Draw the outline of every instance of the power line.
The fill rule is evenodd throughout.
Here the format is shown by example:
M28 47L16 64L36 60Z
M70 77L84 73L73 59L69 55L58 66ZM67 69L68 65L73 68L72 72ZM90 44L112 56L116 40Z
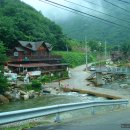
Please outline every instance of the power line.
M123 2L123 3L130 4L130 2L129 2L122 0L117 0Z
M108 3L118 8L123 10L128 13L130 13L130 11L123 8L109 1L105 0L102 1L106 1L104 2Z
M74 2L66 0L63 0L69 3L74 4L81 7L86 8L93 11L100 13L105 15L116 19L119 20L126 22L130 24L130 22L122 19L118 18L106 13L96 10L93 9L85 6L83 5L78 4Z
M93 2L88 1L86 0L82 0L87 3L88 3L101 7L100 5Z
M53 4L49 3L45 1L41 1L47 4L51 5L57 8L67 11L68 11L76 14L78 14L73 11L63 8L59 6L57 6ZM42 0L38 0L40 1ZM84 15L83 14L83 16L84 16Z
M89 3L93 5L95 5L99 7L103 7L102 6L96 3L85 0L83 0L84 2ZM122 13L122 15L126 16L127 15ZM109 11L110 11L110 10L109 9ZM111 12L112 12L112 11L111 10Z
M117 26L125 28L129 28L123 25L118 24L114 22L101 18L87 13L82 11L80 11L76 9L63 5L49 0L43 0L53 4L58 5L60 6L71 10L77 12L86 16L91 16L89 17L95 18L99 20L103 21L107 23L110 23ZM44 1L42 0L38 0L42 2Z
M91 19L95 19L93 18L92 17L81 14L78 13L65 8L63 8L59 6L57 6L53 4L40 0L38 1L41 1L47 4L55 7L61 9L75 14L78 15L85 17L87 17ZM91 21L91 23L92 23L92 22Z
M54 6L55 7L63 10L68 11L77 15L83 16L83 17L87 17L91 19L95 19L89 16L86 16L87 15L80 14L70 10L55 5L44 1L41 1L49 5ZM73 29L73 30L69 31L71 33L75 32L75 31L80 31L81 29ZM85 26L88 24L85 24ZM41 0L39 0L40 2ZM67 35L66 33L65 35ZM90 22L93 23L93 22ZM60 35L62 35L60 34ZM83 29L83 28L82 28Z

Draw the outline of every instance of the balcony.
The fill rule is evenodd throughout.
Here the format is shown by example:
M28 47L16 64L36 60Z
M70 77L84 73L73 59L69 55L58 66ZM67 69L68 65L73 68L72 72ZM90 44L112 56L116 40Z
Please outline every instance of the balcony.
M9 62L24 62L33 61L31 62L36 61L58 61L62 59L62 57L58 55L39 55L35 56L37 55L33 55L29 56L31 55L28 55L24 56L10 56L9 60L10 58Z

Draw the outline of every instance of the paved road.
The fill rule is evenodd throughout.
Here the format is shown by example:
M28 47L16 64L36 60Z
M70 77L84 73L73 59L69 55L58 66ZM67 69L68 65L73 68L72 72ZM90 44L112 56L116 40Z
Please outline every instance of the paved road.
M61 83L65 85L70 85L68 86L66 87L72 88L76 88L83 87L84 88L86 86L87 82L86 78L90 75L89 72L83 71L85 69L85 65L81 65L83 66L79 66L75 68L71 69L70 70L71 74L71 78L70 79L62 80ZM54 86L58 86L58 82L54 82L49 84L48 85L52 87Z
M35 128L29 129L30 130L129 130L130 128L130 109L127 109L127 110L112 112L105 114L100 115L96 115L86 118L78 119L70 123L59 124L52 126L43 126Z
M70 70L71 72L71 78L69 79L63 80L62 83L63 84L69 88L74 88L87 91L88 93L91 92L92 92L99 96L104 96L105 94L105 97L109 97L110 94L112 98L117 97L118 97L126 99L129 99L130 101L130 95L127 91L117 90L108 89L100 87L96 87L88 85L89 83L86 79L90 74L92 72L86 71L82 71L85 69L85 65L82 65ZM57 87L59 86L58 82L55 82L48 84L48 87Z

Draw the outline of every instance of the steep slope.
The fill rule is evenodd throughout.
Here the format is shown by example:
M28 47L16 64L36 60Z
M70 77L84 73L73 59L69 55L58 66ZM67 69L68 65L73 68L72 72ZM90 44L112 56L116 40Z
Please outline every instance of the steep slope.
M53 22L47 18L42 15L41 12L36 11L35 9L28 5L24 3L19 0L0 0L0 41L3 41L8 47L12 47L17 41L18 40L23 40L32 41L43 40L52 44L58 49L60 49L64 50L65 47L63 34L61 28Z
M101 0L96 1L92 0L91 1L95 3L95 7L93 4L92 8L89 3L89 5L84 3L84 5L83 4L78 2L78 0L77 1L71 0L74 2L79 4L80 5L85 6L90 8L104 13L109 15L100 14L102 13L96 12L82 7L76 6L79 8L75 8L74 4L69 5L70 7L84 12L95 16L109 21L117 24L119 25L115 25L111 23L108 23L98 19L90 17L77 15L72 13L69 14L71 14L69 18L64 22L63 20L59 20L59 19L56 21L63 29L65 33L69 35L71 37L80 40L84 40L85 35L86 36L88 40L94 40L107 41L110 43L119 43L126 42L130 41L130 6L129 4L121 3L120 1L116 0L106 0L113 3L120 7L116 7L108 3L103 0ZM99 1L101 2L101 5L102 9L100 10L97 5ZM107 16L110 15L114 17ZM86 0L86 1L90 1L90 0ZM129 3L129 0L125 0L128 1Z

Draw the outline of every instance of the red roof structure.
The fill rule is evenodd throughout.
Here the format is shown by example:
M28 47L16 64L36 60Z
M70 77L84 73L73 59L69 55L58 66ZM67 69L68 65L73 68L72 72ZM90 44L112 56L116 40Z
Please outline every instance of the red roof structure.
M62 57L60 56L51 54L52 46L52 45L43 41L34 42L26 41L18 41L18 45L12 50L10 52L10 58L8 62L8 66L11 70L19 73L24 71L26 69L27 71L36 70L40 69L41 71L46 72L53 70L53 71L58 70L66 70L66 69L68 65L63 63L61 63Z

